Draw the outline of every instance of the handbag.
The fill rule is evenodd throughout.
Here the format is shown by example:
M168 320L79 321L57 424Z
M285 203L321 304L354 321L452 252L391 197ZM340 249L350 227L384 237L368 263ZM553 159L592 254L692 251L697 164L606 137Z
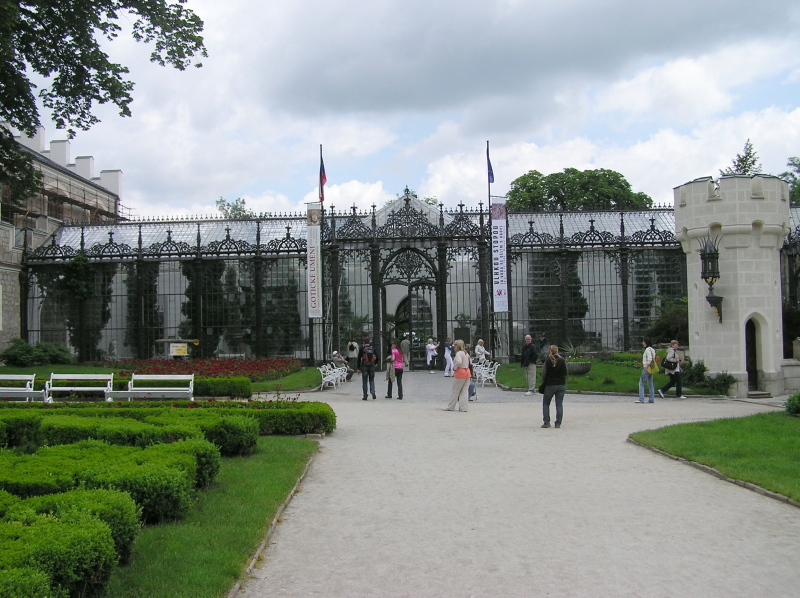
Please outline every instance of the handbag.
M539 394L544 394L545 387L545 383L543 381L538 388L538 390L537 388Z
M663 363L664 368L670 370L676 370L678 365L676 361L665 359Z
M654 375L659 373L660 370L659 359L660 358L656 357L648 365L646 370L648 374Z

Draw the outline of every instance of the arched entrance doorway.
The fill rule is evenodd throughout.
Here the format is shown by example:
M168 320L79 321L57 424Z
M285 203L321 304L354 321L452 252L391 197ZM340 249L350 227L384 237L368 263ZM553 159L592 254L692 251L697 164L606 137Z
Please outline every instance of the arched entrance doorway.
M749 392L758 390L758 366L757 343L757 326L753 319L749 319L746 323L745 328L745 344L746 368Z
M382 284L381 288L383 320L384 324L382 335L387 349L392 338L402 339L406 336L411 342L411 354L409 358L412 369L425 367L425 345L428 338L437 336L437 298L436 269L430 258L423 252L411 249L402 249L390 257L382 274Z
M411 348L410 362L413 369L425 368L425 347L427 339L435 336L435 293L433 288L421 286L411 286L408 295L401 299L394 314L387 314L386 320L388 325L390 338L409 339Z

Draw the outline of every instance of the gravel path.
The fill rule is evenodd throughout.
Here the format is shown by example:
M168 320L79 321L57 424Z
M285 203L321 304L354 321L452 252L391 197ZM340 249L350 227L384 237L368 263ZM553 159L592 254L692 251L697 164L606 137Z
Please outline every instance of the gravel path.
M563 428L541 429L541 398L487 388L479 390L479 398L466 413L440 411L448 401L451 380L421 372L405 374L405 401L383 399L385 383L380 375L378 400L361 401L359 380L306 397L329 402L337 413L337 430L320 442L321 451L279 523L261 562L236 596L242 598L309 596L342 597L550 596L591 597L797 597L800 586L800 509L762 496L626 442L629 433L677 423L747 415L775 408L764 404L712 399L658 400L655 404L633 405L633 397L567 395Z

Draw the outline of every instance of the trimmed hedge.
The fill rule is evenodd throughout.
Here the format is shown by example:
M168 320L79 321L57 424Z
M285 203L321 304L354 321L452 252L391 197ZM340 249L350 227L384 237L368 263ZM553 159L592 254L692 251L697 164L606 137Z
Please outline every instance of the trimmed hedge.
M210 401L146 401L99 403L75 403L52 405L37 403L22 403L14 405L0 403L0 406L17 407L22 411L29 410L45 414L57 411L74 414L110 415L135 418L142 420L154 413L142 414L143 408L156 408L163 409L157 415L170 413L173 408L177 411L215 409L230 410L230 414L236 414L256 418L259 422L259 434L264 435L302 435L312 433L329 433L336 429L336 416L329 404L320 402L284 400L272 401ZM0 420L5 420L5 410L0 408Z
M115 490L97 489L92 490L78 489L72 491L20 500L8 509L5 515L5 520L25 522L31 519L32 515L51 515L60 520L72 520L76 513L86 513L104 522L110 529L116 553L120 563L128 562L134 541L140 528L140 510L128 493Z
M51 592L50 579L46 572L30 568L16 568L0 569L0 598L39 598L56 595Z
M142 511L142 517L147 523L184 517L191 503L193 489L208 486L220 470L220 451L211 443L203 439L189 439L170 444L159 444L143 449L111 445L94 440L40 449L33 455L16 456L9 453L0 453L0 488L21 497L38 496L71 490L77 487L114 489L128 492Z
M21 500L20 498L4 490L0 490L0 517L1 519L10 508Z
M102 440L115 445L144 447L157 443L169 443L184 439L202 437L202 432L197 426L184 422L182 426L174 422L168 422L172 425L154 425L129 418L103 417L82 417L75 415L54 414L42 418L39 429L40 445L70 444L89 439Z
M31 569L41 571L49 580L49 589L42 596L70 597L75 596L87 597L101 596L117 560L109 526L98 519L85 514L70 521L63 521L44 515L37 516L27 523L16 521L0 523L0 570L16 570L2 580L0 584L20 587L20 569ZM21 588L24 592L41 591L43 575L35 575L35 585ZM20 594L9 594L16 597Z
M146 417L144 421L149 424L154 424L170 427L191 426L202 431L204 438L218 447L222 456L237 456L251 454L256 445L259 434L259 424L251 418L245 417L239 414L228 414L205 411L172 409L166 413Z

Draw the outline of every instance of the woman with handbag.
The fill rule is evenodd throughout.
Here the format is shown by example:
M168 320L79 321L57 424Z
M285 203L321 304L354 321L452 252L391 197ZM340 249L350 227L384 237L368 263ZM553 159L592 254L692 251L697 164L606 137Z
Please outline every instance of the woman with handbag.
M563 400L566 390L567 367L564 358L560 356L556 345L550 345L548 355L545 359L542 371L543 381L539 390L543 395L543 423L542 428L550 428L550 408L551 400L555 395L556 412L555 428L560 428L563 418Z
M447 411L453 411L458 405L458 410L465 412L468 410L468 393L471 376L470 366L471 360L465 349L464 342L458 338L453 345L456 352L453 362L455 371L450 403L442 410Z
M660 397L664 399L664 395L674 384L676 391L676 398L681 399L687 399L682 393L682 372L680 364L682 361L679 356L678 351L679 344L677 340L672 340L665 359L663 363L664 368L669 377L669 382L664 386L658 390Z
M639 383L639 399L634 403L644 403L644 387L646 382L649 386L649 403L654 403L654 397L655 396L653 375L658 372L658 366L656 360L656 353L649 338L643 338L642 343L644 350L642 360L642 370Z

